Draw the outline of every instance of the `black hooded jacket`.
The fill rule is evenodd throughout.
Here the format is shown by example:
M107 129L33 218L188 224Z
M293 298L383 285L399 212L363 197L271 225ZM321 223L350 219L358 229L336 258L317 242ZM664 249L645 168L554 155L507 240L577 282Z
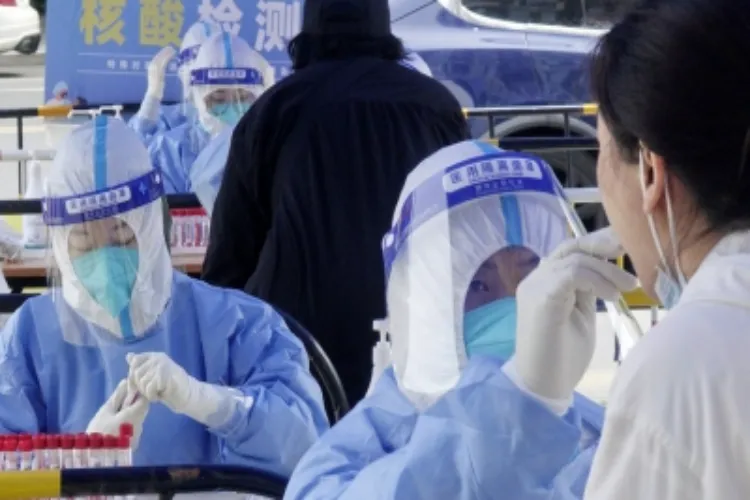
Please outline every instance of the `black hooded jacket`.
M223 180L214 208L210 242L204 266L204 279L212 284L242 289L291 314L311 331L332 359L352 404L362 398L369 383L375 334L372 330L373 320L385 317L385 284L381 248L382 237L390 227L393 211L407 174L422 160L443 147L469 138L469 130L458 102L441 83L395 62L373 58L316 62L284 79L262 95L236 127Z

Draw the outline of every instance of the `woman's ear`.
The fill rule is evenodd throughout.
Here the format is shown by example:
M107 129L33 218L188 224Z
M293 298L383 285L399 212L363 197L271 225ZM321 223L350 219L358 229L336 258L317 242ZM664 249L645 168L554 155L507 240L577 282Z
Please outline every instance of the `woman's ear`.
M641 152L642 171L643 179L643 209L644 213L648 214L652 213L659 204L664 196L666 183L666 175L665 162L663 157L651 151L644 147Z

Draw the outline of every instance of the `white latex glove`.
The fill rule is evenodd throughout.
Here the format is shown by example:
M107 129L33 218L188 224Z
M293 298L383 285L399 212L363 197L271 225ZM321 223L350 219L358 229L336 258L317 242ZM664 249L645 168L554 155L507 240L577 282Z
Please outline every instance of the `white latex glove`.
M147 72L147 90L138 113L144 119L154 122L158 120L161 107L161 101L163 98L167 66L174 56L176 52L174 48L170 46L166 46L158 52L149 64Z
M133 426L133 434L130 445L133 449L137 448L144 422L150 406L148 400L129 390L127 380L122 380L118 385L113 393L95 415L87 427L86 433L97 433L113 435L119 435L121 425L127 423Z
M245 396L237 389L200 382L189 374L165 353L127 354L129 369L128 382L144 397L152 402L161 402L176 413L183 414L209 427L219 427L229 421L237 412L252 405L253 399Z
M522 281L516 292L517 310L517 332L515 353L502 370L523 390L544 403L555 413L562 415L570 408L575 388L585 373L593 357L596 341L596 297L606 300L616 300L621 292L634 289L637 285L636 278L608 261L625 253L609 227L575 240L565 242Z
M148 83L146 95L154 98L160 101L163 99L167 67L170 61L174 58L176 51L172 46L166 46L159 51L149 63L147 73Z

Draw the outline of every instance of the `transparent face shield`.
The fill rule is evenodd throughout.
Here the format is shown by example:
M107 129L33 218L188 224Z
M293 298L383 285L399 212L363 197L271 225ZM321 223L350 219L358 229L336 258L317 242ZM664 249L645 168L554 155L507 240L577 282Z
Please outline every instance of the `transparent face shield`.
M550 171L542 161L532 156L504 152L495 148L485 149L474 141L467 141L442 150L426 160L412 173L417 175L422 165L436 162L435 173L421 181L400 204L392 230L384 237L384 260L387 276L388 331L390 335L393 366L402 389L408 396L421 395L426 402L438 397L455 385L473 349L482 345L500 349L515 337L515 290L517 283L537 265L539 256L545 256L567 237L567 227L560 209ZM498 338L498 330L488 323L501 318L508 333L505 338Z
M51 301L54 305L55 317L46 319L59 327L66 341L79 345L96 345L102 342L122 341L131 342L143 336L163 310L171 292L171 265L163 232L162 198L164 191L161 175L139 159L130 167L127 161L117 163L120 146L130 149L131 155L138 156L137 143L127 143L140 140L120 121L96 117L94 125L75 130L67 140L55 161L43 201L43 218L50 231L50 246L47 259ZM126 129L125 135L113 134L108 137L107 128ZM68 165L67 160L79 160L79 165ZM135 174L135 169L147 172L140 175Z
M392 230L385 236L383 247L387 279L388 330L391 344L391 360L401 389L418 406L424 406L455 386L467 361L476 354L507 359L515 348L515 292L519 283L570 234L558 183L551 169L541 159L520 153L506 152L471 140L443 149L422 163L436 161L439 165L399 203Z
M177 72L180 82L182 90L182 98L181 103L182 111L185 116L193 116L195 110L192 99L191 72L201 44L185 47L180 51L177 57L178 63L178 68Z
M261 93L264 86L262 73L253 68L235 68L231 69L213 68L206 69L196 69L191 72L191 82L193 98L201 125L214 138L227 128L235 126Z
M497 251L479 265L469 284L464 302L463 329L464 344L468 358L477 355L493 356L506 362L515 350L516 322L516 291L522 280L539 265L540 258L532 249L522 246L510 246Z

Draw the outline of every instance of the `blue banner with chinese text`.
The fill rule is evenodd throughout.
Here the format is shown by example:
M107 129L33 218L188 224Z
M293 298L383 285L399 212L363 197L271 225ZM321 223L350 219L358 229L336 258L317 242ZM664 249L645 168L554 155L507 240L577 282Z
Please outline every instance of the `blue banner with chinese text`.
M275 67L277 80L287 75L290 65L286 51L286 43L300 30L303 0L55 0L47 3L47 41L45 95L50 105L65 100L75 103L101 104L141 102L146 89L146 69L151 58L163 47L170 44L178 49L183 35L191 25L200 19L210 19L243 38ZM174 60L168 70L164 100L175 101L180 99L181 91L176 71L178 66Z

